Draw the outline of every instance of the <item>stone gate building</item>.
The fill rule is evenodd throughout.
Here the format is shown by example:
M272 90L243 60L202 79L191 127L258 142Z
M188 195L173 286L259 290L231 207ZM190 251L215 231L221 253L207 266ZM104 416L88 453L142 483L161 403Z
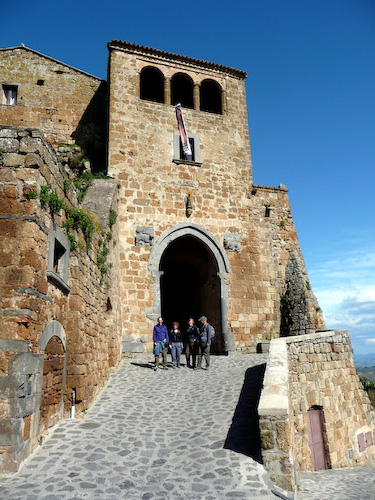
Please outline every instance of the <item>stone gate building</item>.
M340 466L354 463L340 452L350 446L356 463L374 458L375 434L362 455L353 451L356 435L367 436L373 431L367 397L356 381L349 339L341 356L327 355L337 347L315 347L317 331L325 329L321 311L311 289L291 214L286 187L253 185L245 90L246 73L240 70L116 40L109 43L108 83L24 46L0 50L0 237L0 303L0 471L13 472L41 441L49 428L70 415L73 406L78 413L88 408L123 355L146 352L152 356L152 328L158 316L163 315L168 325L177 319L184 326L190 316L206 315L216 331L212 348L216 353L255 352L272 339L292 336L289 360L290 380L282 389L288 396L283 402L281 426L290 437L277 449L280 411L266 404L262 405L263 434L276 436L264 462L282 464L273 477L283 485L293 486L292 465L312 467L305 444L294 434L306 433L306 409L328 405L313 377L307 376L310 386L303 412L294 399L304 388L296 383L300 375L321 369L326 371L326 392L332 389L331 363L350 378L352 390L348 403L354 407L360 394L361 415L352 426L344 426L352 436L349 440L343 436L331 464ZM181 103L192 155L186 156L182 150L174 105ZM293 346L301 334L306 340L302 349L312 349L306 368L300 368ZM86 169L107 174L94 179ZM333 431L326 433L328 440L341 440ZM282 358L288 382L287 354ZM329 425L335 420L335 410L331 410ZM317 366L315 352L324 353L319 361Z
M295 333L306 333L323 327L321 312L310 288L290 211L286 188L282 185L277 188L253 185L246 105L245 84L246 73L239 70L118 41L109 43L109 110L108 173L121 183L119 206L120 274L120 302L127 305L122 309L122 332L136 341L144 336L149 340L152 327L159 315L163 315L169 325L174 319L185 325L188 318L206 314L216 330L214 350L221 352L235 350L255 351L258 343L280 335L282 305L289 304L288 316L294 321L291 327ZM174 106L177 102L182 104L186 126L193 152L192 158L184 158L181 150ZM298 299L298 310L292 302Z

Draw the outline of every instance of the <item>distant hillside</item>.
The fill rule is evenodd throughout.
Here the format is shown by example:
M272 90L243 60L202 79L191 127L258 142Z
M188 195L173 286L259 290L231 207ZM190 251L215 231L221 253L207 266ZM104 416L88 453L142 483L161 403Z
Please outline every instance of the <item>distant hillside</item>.
M375 366L375 353L368 353L366 354L354 354L353 358L357 369L359 369L359 367L371 366Z
M374 383L375 383L375 364L372 366L360 367L356 366L357 370L357 372L360 376L364 376L365 377Z

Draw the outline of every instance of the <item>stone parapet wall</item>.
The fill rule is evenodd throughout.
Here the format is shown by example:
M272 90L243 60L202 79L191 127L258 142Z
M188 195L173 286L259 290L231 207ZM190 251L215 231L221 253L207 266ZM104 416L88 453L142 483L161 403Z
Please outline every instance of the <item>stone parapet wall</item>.
M275 482L284 487L293 487L298 471L315 469L313 456L309 418L309 411L318 409L322 417L323 454L327 468L349 467L375 463L375 413L356 373L353 361L350 339L347 331L337 330L271 340L270 352L265 375L263 388L258 408L262 445L262 454L265 466Z
M119 321L117 273L110 271L110 264L117 268L117 257L113 241L117 239L117 226L113 225L111 240L105 241L109 251L107 258L107 274L103 275L97 263L97 259L108 233L108 225L102 228L103 234L94 232L91 248L86 248L82 230L72 228L69 233L81 247L70 252L70 244L63 226L67 216L64 209L52 216L48 203L44 206L40 198L42 186L46 186L70 209L79 207L74 187L67 188L63 181L73 174L58 162L54 150L39 131L4 127L0 131L0 296L1 304L0 327L0 395L1 405L0 428L0 469L6 472L15 471L24 458L36 447L47 428L70 415L72 390L75 389L77 414L90 406L121 358L121 340L118 328ZM117 182L109 179L106 183L112 186L106 200L108 217L110 208L117 210ZM90 189L95 191L97 199L101 197L102 189L94 184Z
M375 414L368 397L357 375L354 364L349 333L344 330L336 330L305 336L287 338L291 405L295 430L296 464L299 470L313 470L313 464L309 446L308 410L313 407L321 408L323 419L323 433L327 466L333 468L369 464L375 462L375 445L369 445L360 451L359 436L370 432L373 437L375 430Z
M289 413L289 388L287 354L287 348L285 342L281 339L274 339L271 344L261 395L258 407L259 422L263 463L273 482L286 490L293 490L295 486L292 449L291 444L293 431Z

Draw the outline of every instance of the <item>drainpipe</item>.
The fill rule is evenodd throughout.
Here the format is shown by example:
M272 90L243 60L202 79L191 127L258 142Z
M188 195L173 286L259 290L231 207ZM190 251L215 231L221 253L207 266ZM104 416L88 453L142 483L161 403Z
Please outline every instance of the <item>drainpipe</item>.
M75 403L76 393L75 389L72 389L71 398L72 403L71 412L71 418L74 419L75 417Z

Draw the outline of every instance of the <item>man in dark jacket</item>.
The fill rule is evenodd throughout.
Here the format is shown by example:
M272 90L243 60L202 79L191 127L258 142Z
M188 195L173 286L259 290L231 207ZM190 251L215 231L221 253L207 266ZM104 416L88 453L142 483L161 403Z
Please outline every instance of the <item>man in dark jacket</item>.
M196 369L202 369L202 357L206 358L205 359L206 365L206 370L208 370L210 365L210 356L211 334L211 326L208 322L206 316L202 316L199 318L200 326L199 331L198 354L197 366Z

